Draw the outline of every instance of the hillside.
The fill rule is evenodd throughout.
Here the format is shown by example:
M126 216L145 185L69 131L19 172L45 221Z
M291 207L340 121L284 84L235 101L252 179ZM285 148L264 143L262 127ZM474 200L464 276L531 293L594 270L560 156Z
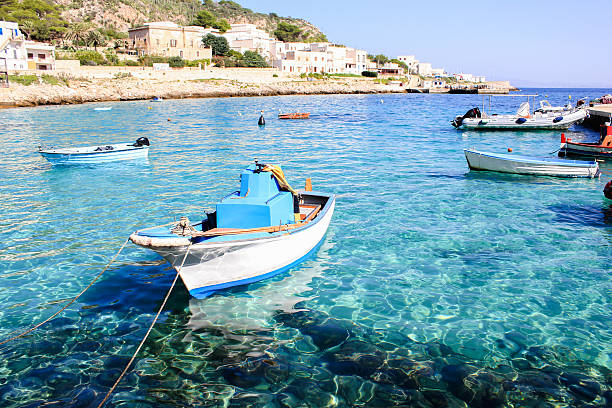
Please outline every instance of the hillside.
M90 21L99 26L125 32L131 27L150 21L172 21L178 24L185 25L190 24L198 12L202 10L210 11L219 19L226 19L230 24L251 23L268 32L272 35L280 22L286 22L298 26L302 31L302 40L309 41L323 40L325 36L319 29L305 20L287 17L280 17L273 13L268 14L256 13L249 9L244 8L235 2L222 0L218 2L207 0L203 4L198 0L50 0L62 8L61 16L70 22Z

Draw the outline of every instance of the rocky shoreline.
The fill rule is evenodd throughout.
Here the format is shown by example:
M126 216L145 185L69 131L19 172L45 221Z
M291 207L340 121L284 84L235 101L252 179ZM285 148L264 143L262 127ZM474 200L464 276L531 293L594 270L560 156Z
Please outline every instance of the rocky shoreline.
M294 81L267 83L246 83L233 80L221 80L215 79L175 81L171 82L144 80L129 78L103 80L68 80L59 85L54 85L45 83L33 84L28 86L12 83L9 88L0 88L0 107L23 107L45 105L76 104L92 102L143 100L159 97L167 99L263 96L290 95L395 93L406 92L403 88L376 83L371 80L340 80Z

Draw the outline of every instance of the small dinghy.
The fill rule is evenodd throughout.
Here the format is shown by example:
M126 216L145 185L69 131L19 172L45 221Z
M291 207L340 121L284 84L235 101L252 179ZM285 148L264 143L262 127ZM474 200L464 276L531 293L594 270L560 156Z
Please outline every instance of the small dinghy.
M477 151L473 149L465 149L464 151L468 165L471 170L478 170L527 175L552 176L557 177L580 177L591 178L598 177L600 173L598 162L590 161L566 160L551 158L538 158L534 157L510 154L501 154Z
M147 158L149 150L149 140L145 137L139 137L134 144L120 144L97 146L78 147L76 148L44 149L39 145L39 153L46 159L53 164L90 164Z
M240 190L228 195L217 204L215 212L207 213L203 222L191 223L185 216L172 226L153 227L137 231L130 235L130 240L137 245L154 250L178 270L181 278L189 292L194 298L204 298L218 290L259 281L287 270L302 261L316 250L324 238L333 214L336 195L311 192L308 180L305 191L296 192L289 186L280 167L256 163L241 173Z
M310 114L311 113L307 113L296 112L292 113L284 113L286 114L279 113L278 118L281 119L308 119Z
M113 108L111 107L97 107L92 110L96 111L109 111Z
M561 147L559 151L559 157L571 156L586 157L612 158L612 127L607 121L606 124L601 126L600 140L595 143L586 143L572 142L571 139L566 138L564 133L561 136Z
M162 102L163 100L163 98L162 97L158 97L156 96L154 97L149 101L154 102Z

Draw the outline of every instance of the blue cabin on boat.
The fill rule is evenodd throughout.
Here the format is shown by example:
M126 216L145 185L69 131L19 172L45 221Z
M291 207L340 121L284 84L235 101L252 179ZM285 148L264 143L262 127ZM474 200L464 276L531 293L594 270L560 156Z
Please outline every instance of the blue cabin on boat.
M278 183L272 173L267 171L262 171L255 166L250 166L241 173L241 182L240 191L225 198L216 205L216 228L239 228L243 229L273 226L294 223L294 204L293 193L286 191L281 191Z

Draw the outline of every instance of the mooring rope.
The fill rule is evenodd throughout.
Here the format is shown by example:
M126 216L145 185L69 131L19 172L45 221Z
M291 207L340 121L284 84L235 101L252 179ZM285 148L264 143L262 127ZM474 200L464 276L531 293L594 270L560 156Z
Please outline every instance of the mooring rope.
M55 313L40 323L21 333L17 335L5 340L0 343L2 345L16 339L21 337L31 332L40 327L51 320L67 308L72 304L91 287L110 266L113 263L129 241L129 237L123 244L119 250L111 260L101 272L91 281L89 285L82 290L79 294L70 301L63 307ZM8 334L11 335L18 331L14 331Z
M183 266L191 248L192 244L190 243L187 249L184 257L180 266L176 271L176 274L173 281L171 286L158 311L156 315L148 329L145 335L138 346L133 355L116 381L106 395L97 408L101 408L113 392L124 376L135 359L155 324L161 313L176 283L179 276L179 273Z

